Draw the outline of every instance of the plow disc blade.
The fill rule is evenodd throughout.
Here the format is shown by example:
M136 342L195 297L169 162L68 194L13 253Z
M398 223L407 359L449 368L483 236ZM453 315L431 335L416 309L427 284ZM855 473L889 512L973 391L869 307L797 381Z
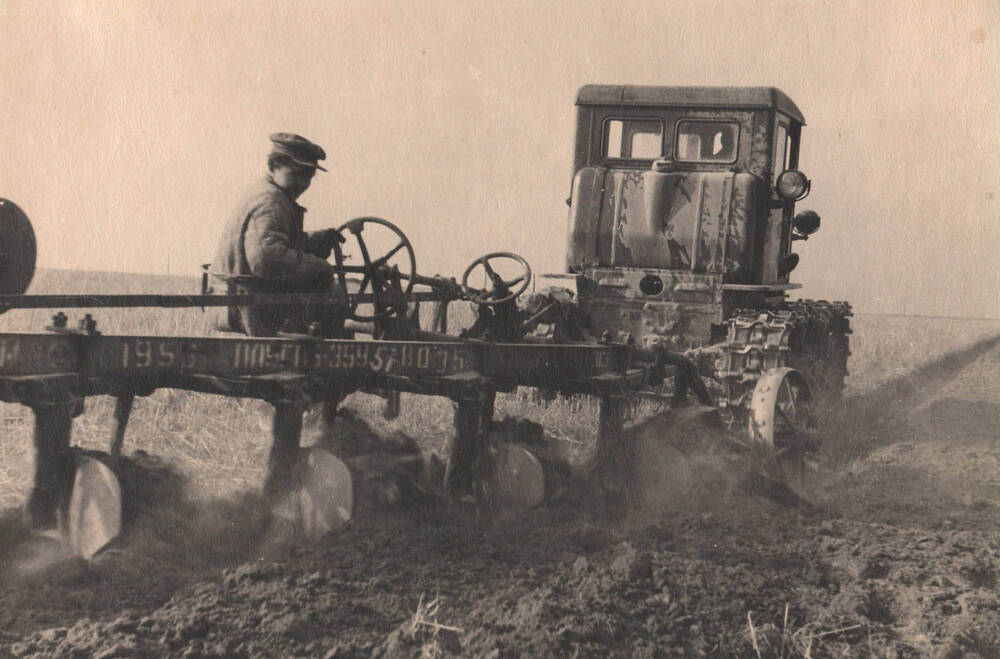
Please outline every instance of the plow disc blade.
M314 447L304 450L304 458L301 472L302 476L300 487L293 496L294 514L306 542L314 542L330 531L338 530L348 523L353 516L354 506L354 486L351 474L344 462L325 450Z
M122 505L121 488L117 478L108 467L98 460L78 455L73 488L66 516L65 540L72 554L88 560L121 533Z
M486 498L492 507L514 511L529 509L542 503L545 497L545 481L543 468L539 460L528 450L516 444L501 442L492 448L494 466L493 473L484 483Z

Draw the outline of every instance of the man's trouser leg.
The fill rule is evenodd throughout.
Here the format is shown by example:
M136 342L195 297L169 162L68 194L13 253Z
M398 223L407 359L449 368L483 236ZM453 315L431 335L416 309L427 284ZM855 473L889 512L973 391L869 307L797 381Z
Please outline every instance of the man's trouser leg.
M289 311L286 305L274 305L270 306L239 306L239 314L241 323L246 334L251 337L262 337L275 336L281 328L283 322ZM274 294L278 292L258 286L239 285L236 292L241 295L265 294Z
M317 327L317 335L326 338L338 338L343 336L343 328L348 306L346 292L335 282L329 282L323 281L308 287L307 293L325 293L329 296L329 300L323 303L313 303L305 305L302 309L303 323L306 327L315 323Z

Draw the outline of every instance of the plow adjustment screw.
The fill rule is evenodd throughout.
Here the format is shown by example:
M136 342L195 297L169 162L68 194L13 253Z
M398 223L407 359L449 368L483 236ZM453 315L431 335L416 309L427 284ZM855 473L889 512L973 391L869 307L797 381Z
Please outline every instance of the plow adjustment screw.
M57 328L65 328L67 325L68 319L64 312L61 311L51 317L52 325Z

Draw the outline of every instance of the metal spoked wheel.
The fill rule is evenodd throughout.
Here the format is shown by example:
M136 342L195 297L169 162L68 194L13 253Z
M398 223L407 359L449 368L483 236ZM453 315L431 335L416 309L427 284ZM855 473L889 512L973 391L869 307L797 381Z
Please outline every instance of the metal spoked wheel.
M815 468L814 456L818 449L812 428L812 418L809 412L810 392L804 379L799 372L790 368L777 368L765 372L756 385L751 400L751 408L748 420L752 468L761 476L775 484L786 486L803 484Z
M526 290L530 282L532 273L530 266L524 258L517 254L509 252L495 252L484 255L472 262L464 272L461 282L462 289L467 299L477 304L489 306L496 306L515 299ZM517 271L512 278L506 279L497 272L491 261L498 263L504 262L513 263ZM487 285L482 288L476 288L469 285L473 274L480 266L485 273L484 277L488 280Z
M355 238L362 263L358 265L347 265L340 245L333 246L338 282L348 294L349 304L348 317L360 321L371 321L387 317L395 312L405 312L406 303L415 283L416 264L414 251L408 239L400 229L386 220L375 217L362 217L348 221L338 229L343 236L349 233ZM374 298L371 315L359 313L356 297L370 291ZM363 276L358 290L350 292L345 274L359 273ZM361 236L366 227L382 229L367 232L366 237Z

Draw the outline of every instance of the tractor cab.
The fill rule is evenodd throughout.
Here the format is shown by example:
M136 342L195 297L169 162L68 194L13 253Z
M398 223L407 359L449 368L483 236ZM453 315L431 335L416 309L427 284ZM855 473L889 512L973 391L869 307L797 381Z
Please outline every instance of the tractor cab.
M810 211L796 219L794 205L809 192L809 180L797 169L803 116L792 100L778 89L767 87L736 88L587 85L579 90L566 266L578 290L580 303L598 334L605 329L630 334L643 345L663 343L675 350L706 344L734 309L757 308L784 299L787 290L799 287L788 279L799 258L792 251L792 242L817 230L820 218Z

